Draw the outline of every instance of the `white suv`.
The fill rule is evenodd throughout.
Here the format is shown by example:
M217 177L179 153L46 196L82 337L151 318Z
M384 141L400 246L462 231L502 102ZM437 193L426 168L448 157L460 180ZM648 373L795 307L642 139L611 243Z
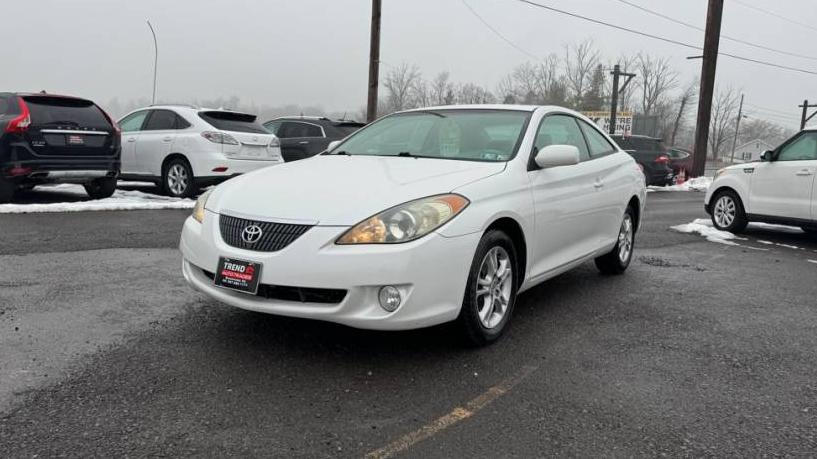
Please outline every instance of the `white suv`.
M741 232L750 221L755 221L799 226L806 232L817 233L817 186L814 179L817 174L817 126L802 131L774 150L763 152L762 161L731 166L718 171L705 199L705 210L711 215L714 226L719 229L734 232Z
M122 133L121 179L156 182L167 195L178 197L190 197L196 194L199 187L218 183L236 175L264 167L283 163L278 138L256 122L256 115L224 110L217 110L178 105L158 105L136 110L128 114L119 121Z

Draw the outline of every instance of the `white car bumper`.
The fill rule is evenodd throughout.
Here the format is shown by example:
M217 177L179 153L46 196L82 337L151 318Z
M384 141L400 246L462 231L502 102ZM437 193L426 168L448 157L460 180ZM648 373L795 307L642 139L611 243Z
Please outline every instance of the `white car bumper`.
M180 244L183 260L183 275L191 286L217 300L244 309L273 314L330 321L364 329L395 330L421 328L454 320L459 314L469 270L480 236L475 234L449 238L434 233L411 243L388 245L337 245L333 242L348 228L315 226L286 247L276 252L262 252L239 249L226 244L220 234L217 214L207 211L203 225L189 217L185 223ZM312 303L269 298L217 287L205 271L215 272L220 257L228 257L262 264L260 283L266 285L320 289L338 289L348 291L339 303ZM379 306L378 290L385 285L397 286L403 299L398 309L390 313Z

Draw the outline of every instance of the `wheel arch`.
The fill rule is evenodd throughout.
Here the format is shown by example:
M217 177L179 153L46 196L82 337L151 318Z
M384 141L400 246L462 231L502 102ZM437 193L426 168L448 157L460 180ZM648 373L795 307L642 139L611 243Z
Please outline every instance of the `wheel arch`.
M503 232L513 241L517 254L517 267L521 274L518 278L517 283L520 287L526 278L527 266L527 258L528 260L527 249L528 249L524 231L518 221L510 217L504 216L496 219L486 228L485 233L491 230L498 230Z
M168 165L171 161L175 159L179 159L185 161L190 167L193 172L194 176L196 175L194 170L192 168L192 164L188 158L182 153L175 152L167 155L162 162L160 172L161 176L163 177L166 169Z
M633 217L635 220L635 228L636 230L640 229L641 217L641 202L638 196L635 195L631 197L628 203L628 207L632 208L634 213Z
M745 212L747 212L746 206L747 202L743 194L736 188L729 185L725 184L720 186L719 186L711 193L711 197L708 204L710 206L714 205L715 198L721 193L729 191L733 193L737 196L740 201L739 203Z

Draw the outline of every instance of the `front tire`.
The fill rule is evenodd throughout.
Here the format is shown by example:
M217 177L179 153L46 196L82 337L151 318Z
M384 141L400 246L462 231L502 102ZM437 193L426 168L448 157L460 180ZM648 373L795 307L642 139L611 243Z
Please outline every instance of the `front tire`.
M165 194L173 197L182 198L192 198L198 191L191 166L185 159L177 158L168 162L163 169L162 178L162 188Z
M624 273L628 267L631 261L634 247L636 227L635 218L635 212L632 206L628 206L623 217L616 244L610 252L595 259L595 263L600 272L607 275L616 275Z
M730 190L724 190L716 193L712 199L711 218L714 226L719 230L735 233L740 233L747 227L748 221L740 197L734 192Z
M481 239L474 256L468 278L462 306L458 320L460 326L468 343L475 346L487 345L497 340L503 333L511 317L517 294L518 284L521 274L518 268L516 249L511 239L502 231L490 230Z
M110 197L114 194L117 184L117 179L114 177L107 177L103 178L97 179L83 185L88 195L93 199L102 199Z

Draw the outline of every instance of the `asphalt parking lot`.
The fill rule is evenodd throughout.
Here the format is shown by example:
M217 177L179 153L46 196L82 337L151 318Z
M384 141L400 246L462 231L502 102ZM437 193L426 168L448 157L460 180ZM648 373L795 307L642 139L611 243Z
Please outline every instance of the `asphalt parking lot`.
M182 280L177 245L180 228L189 211L163 210L1 215L0 226L0 450L3 457L178 456L378 457L695 456L812 456L817 450L817 286L817 241L803 234L752 229L735 245L719 244L668 229L704 216L701 192L651 193L633 264L623 277L602 277L590 263L521 295L510 330L500 342L483 349L464 348L447 327L396 333L362 331L324 323L261 315L220 305L190 290Z

